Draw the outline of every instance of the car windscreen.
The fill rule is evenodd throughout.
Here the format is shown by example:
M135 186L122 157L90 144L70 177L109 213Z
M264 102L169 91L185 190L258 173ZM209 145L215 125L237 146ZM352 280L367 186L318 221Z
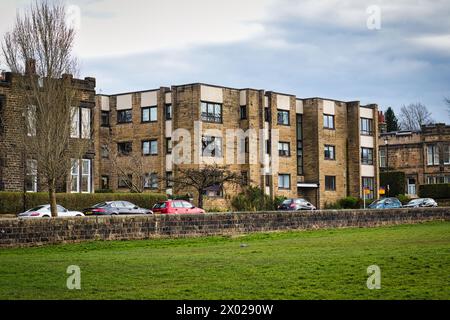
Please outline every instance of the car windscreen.
M158 202L160 203L156 203L153 207L155 209L162 209L166 207L166 202Z
M423 201L420 199L414 199L416 200L412 200L407 204L409 205L413 205L421 203Z
M94 204L96 205L92 206L94 208L104 207L108 205L107 204L106 202L101 202L103 203Z
M290 205L292 201L293 200L287 199L289 200L285 200L281 203L284 205Z
M369 208L373 208L377 206L383 202L380 200L376 200L378 201L374 201L371 205L370 203Z
M44 206L39 206L28 210L28 212L34 211L38 211L46 207Z

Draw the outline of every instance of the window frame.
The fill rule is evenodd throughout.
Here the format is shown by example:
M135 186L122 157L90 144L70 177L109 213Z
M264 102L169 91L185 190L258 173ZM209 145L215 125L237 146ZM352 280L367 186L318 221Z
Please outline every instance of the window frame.
M324 182L325 187L325 191L335 192L337 188L336 186L337 182L336 180L336 176L330 176L326 175L324 179L325 183ZM331 189L329 183L326 182L330 182L329 179L333 182L331 186Z
M130 156L133 151L133 143L130 141L124 141L122 142L118 142L117 144L117 148L118 156ZM120 145L124 145L125 144L130 145L130 146L129 150L125 153L120 150Z
M202 122L222 124L223 122L223 104L221 103L217 103L205 101L201 101L200 104L200 118ZM216 115L217 107L219 107L220 113L219 111L219 116ZM210 112L210 107L212 107L212 112ZM204 107L206 108L204 111Z
M173 116L172 111L173 111L171 102L170 104L165 104L164 110L165 118L166 121L171 120L172 120ZM169 109L169 113L168 111Z
M222 158L223 156L223 142L222 137L211 136L207 136L203 135L201 139L202 147L202 157ZM205 155L205 150L212 144L214 144L214 149L211 150L211 155ZM219 154L217 154L217 150L219 150ZM206 143L205 145L205 141L206 139ZM219 148L216 147L220 146L219 147ZM221 143L216 143L219 142Z
M335 115L329 114L325 114L324 112L323 117L323 128L329 130L335 130ZM332 119L332 125L330 128L330 121L328 120Z
M439 157L439 149L437 144L430 144L428 145L427 146L427 166L435 166L439 165L440 160ZM431 153L430 151L431 149ZM430 156L431 154L431 158Z
M286 174L282 173L283 174L278 174L278 189L281 190L290 190L291 188L291 176L290 174ZM285 187L284 182L285 182L284 179L282 179L283 184L280 187L280 178L286 178L288 179L288 187Z
M277 125L286 126L290 126L290 111L288 110L277 109ZM287 123L284 122L285 118L285 114L287 114ZM282 118L281 116L282 122L280 122L280 121L280 114L283 114Z
M117 120L116 118L117 125L126 124L132 123L133 121L133 114L132 109L126 109L122 110L117 110ZM127 115L126 117L126 121L122 121L122 117L120 115L121 113L125 113ZM129 120L128 118L129 115Z
M375 178L373 177L369 177L363 176L362 178L361 176L361 181L363 196L364 198L364 190L367 185L365 184L365 180L367 181L371 181L371 184L368 186L370 191L370 194L365 196L366 198L370 200L375 199Z
M158 154L158 140L156 139L151 139L147 140L143 140L141 143L141 147L142 155L145 156L157 156ZM145 153L144 144L148 143L148 153ZM152 145L155 144L156 144L156 152L152 152Z
M331 161L335 161L336 159L336 149L335 145L324 145L324 160ZM330 154L330 150L331 148L332 152ZM327 155L327 151L328 153L328 158Z
M373 136L374 132L374 130L373 123L374 123L373 119L362 117L360 119L360 134L362 135L369 136ZM367 123L368 129L369 130L365 130L364 127L364 123Z
M240 120L246 120L248 119L247 110L247 105L241 105L240 108Z
M24 185L26 193L36 193L38 190L38 164L36 159L27 159L26 162L26 168L25 181ZM27 188L28 180L29 178L32 186L31 190Z
M147 106L141 108L141 123L154 123L158 121L158 107L156 106ZM148 120L144 120L144 112L147 111L148 111ZM155 117L152 121L152 113ZM155 113L153 114L152 110L155 110Z
M364 165L374 165L374 149L372 148L365 147L361 147L361 164ZM366 158L364 151L367 151L366 155L368 156Z
M110 111L106 111L102 110L101 113L101 118L100 116L101 123L101 127L110 127ZM107 115L106 119L108 120L106 122L104 121L105 117L105 115Z
M290 142L280 141L278 143L278 153L279 157L290 157L291 155L291 153ZM286 148L283 148L287 146L287 150L284 149ZM280 148L281 146L281 150Z

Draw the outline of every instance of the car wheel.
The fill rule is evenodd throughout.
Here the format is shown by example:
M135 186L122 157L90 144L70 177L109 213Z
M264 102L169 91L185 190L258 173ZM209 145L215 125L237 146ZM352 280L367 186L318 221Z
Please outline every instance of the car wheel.
M46 215L44 215L43 218L50 218L50 216Z
M82 215L78 214L77 213L76 217L82 217Z
M117 216L119 214L116 212L111 213L112 216Z

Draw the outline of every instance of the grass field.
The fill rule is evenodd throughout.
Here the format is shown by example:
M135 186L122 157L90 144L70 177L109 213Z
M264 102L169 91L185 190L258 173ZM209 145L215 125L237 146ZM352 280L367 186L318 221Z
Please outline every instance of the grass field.
M215 237L187 239L116 242L98 242L18 249L0 249L0 299L450 299L450 222L424 224L366 229L348 229L256 234L238 237ZM81 290L67 290L66 285L66 268L70 265L78 265L81 269ZM381 290L369 290L366 285L367 267L375 264L381 268Z

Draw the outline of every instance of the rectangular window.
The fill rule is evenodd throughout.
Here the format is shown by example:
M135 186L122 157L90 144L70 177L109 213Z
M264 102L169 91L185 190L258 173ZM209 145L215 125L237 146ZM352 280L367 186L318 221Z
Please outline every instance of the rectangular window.
M371 148L361 148L361 163L365 165L373 165L373 149Z
M37 166L37 161L33 159L28 159L26 162L26 171L25 184L25 188L26 192L37 192L37 173L38 175Z
M380 164L380 168L386 168L387 164L387 161L386 148L380 148L379 153Z
M286 142L279 142L278 145L279 156L285 157L289 157L290 155L290 143Z
M101 188L102 190L106 190L109 189L109 176L102 176L101 179Z
M333 115L324 114L323 116L324 128L327 129L335 129L335 116Z
M270 156L271 152L271 141L272 140L268 139L266 141L266 154L269 154Z
M329 145L325 145L324 150L324 156L325 160L335 160L335 146Z
M242 120L247 119L247 107L245 104L244 106L240 106L240 119Z
M156 122L157 120L157 106L152 106L154 107L147 107L141 108L141 122L145 123L152 122Z
M248 153L249 151L249 138L247 137L243 138L245 139L241 139L239 140L240 152L241 154Z
M168 171L167 173L166 171L166 187L169 188L173 187L174 184L173 179L173 173L172 171Z
M91 109L87 108L81 108L81 126L82 124L81 131L81 138L84 139L90 139L91 137Z
M302 139L303 135L302 130L303 126L302 121L302 115L297 113L296 118L296 122L297 126L296 130L297 140L297 174L299 175L303 175L303 146Z
M101 111L101 126L104 127L109 127L110 125L110 112L108 111Z
M427 148L427 164L430 166L435 165L439 165L439 154L437 145L428 145Z
M266 187L270 187L271 183L271 175L265 175L265 185Z
M279 174L278 177L278 188L281 189L290 189L290 175L288 174Z
M171 138L166 138L166 152L167 154L171 154L172 152L172 143Z
M444 145L444 165L449 165L450 163L450 144L446 144L448 145Z
M91 191L91 160L87 159L82 159L81 162L81 192L84 193L90 193Z
M203 136L202 139L202 156L207 157L222 157L222 138L218 137L210 136Z
M125 176L119 176L118 179L118 188L129 188L132 182L132 174L129 174Z
M151 174L146 174L144 177L144 188L155 189L159 188L158 187L158 177L156 173L149 173Z
M121 142L117 144L118 146L118 152L119 156L129 156L132 151L132 142Z
M249 181L248 176L248 171L243 171L241 172L242 180L242 184L243 186L247 186Z
M167 120L171 120L172 118L172 104L166 104L165 107L165 119Z
M264 108L264 118L265 122L270 122L270 113L269 108L265 107L267 108Z
M80 189L79 188L79 161L76 159L72 159L71 162L71 192L74 193L78 193Z
M213 103L205 102L201 102L201 117L202 121L206 122L217 123L222 123L222 104Z
M142 144L142 154L145 155L157 155L158 153L158 147L157 140L149 140L147 141L143 141Z
M325 176L325 190L328 191L335 191L336 189L336 177L334 176Z
M102 145L101 148L101 157L105 159L108 159L109 157L109 149L107 145Z
M373 177L362 177L362 181L363 191L367 189L371 192L369 194L365 194L366 199L374 199L375 195L375 191L374 193L375 188L374 185L375 185Z
M73 138L78 138L80 137L79 133L80 121L80 117L79 108L77 107L72 107L71 110L71 133L70 137Z
M132 121L132 111L131 109L129 110L121 110L117 111L117 122L118 124L131 123Z
M368 135L372 136L373 134L373 120L371 119L365 118L361 118L360 125L361 134L364 135Z
M282 110L278 110L277 113L277 121L278 125L286 125L288 126L290 122L289 121L289 111Z

